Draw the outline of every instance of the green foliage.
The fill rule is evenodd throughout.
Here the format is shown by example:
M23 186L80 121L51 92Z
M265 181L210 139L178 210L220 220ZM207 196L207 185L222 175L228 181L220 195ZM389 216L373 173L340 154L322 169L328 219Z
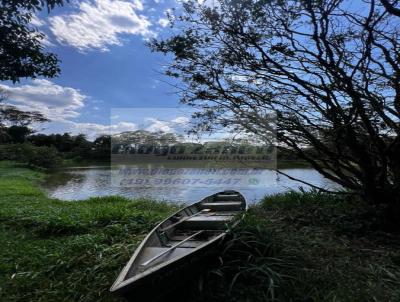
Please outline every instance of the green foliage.
M1 145L0 146L0 160L8 160L17 161L21 159L21 158L19 155L19 153L15 145L9 144L3 144Z
M35 147L28 144L24 144L24 152L25 160L29 165L34 166L45 168L53 168L59 166L62 160L59 154L55 148L51 147Z
M107 135L102 135L95 139L93 143L92 152L93 158L98 159L105 159L110 158L111 154L111 137Z
M47 198L41 191L32 185L32 181L40 181L42 174L11 163L0 162L0 239L2 243L0 250L0 301L98 301L121 301L109 293L109 288L119 272L145 234L160 220L176 210L176 206L144 199L138 200L130 200L119 197L92 198L88 200L72 202L64 202Z
M24 143L26 139L27 136L32 133L32 130L29 128L25 126L19 126L13 125L15 126L8 127L6 130L10 138L10 141L8 142L15 143Z
M52 134L48 135L42 134L36 134L28 137L29 142L36 146L42 146L53 147L61 153L65 159L72 159L76 161L85 160L106 161L110 161L111 153L111 137L107 135L102 135L98 137L92 142L87 139L85 135L81 134L73 136L67 133L62 134Z
M0 128L0 143L3 138L7 144L0 145L0 160L12 160L27 163L30 165L45 168L53 168L61 164L61 160L69 160L78 161L82 160L91 161L110 161L111 151L111 140L110 136L104 135L99 137L93 142L87 140L85 136L81 134L76 136L72 136L68 133L62 134L54 134L48 135L42 134L38 134L27 136L31 132L29 128L25 126L13 126L6 128ZM2 129L6 131L3 134L1 131Z
M10 123L15 126L26 127L33 123L44 123L50 121L43 114L37 111L22 111L11 105L0 105L0 125L4 124L6 121ZM2 98L7 99L7 95ZM1 103L1 97L0 100Z
M391 235L377 231L365 222L363 206L357 200L341 195L333 195L312 191L308 192L293 192L267 197L258 204L251 206L242 223L235 227L220 249L219 262L206 274L203 290L195 295L190 290L186 296L180 292L175 294L176 301L212 301L216 302L235 301L322 301L337 302L400 301L400 254L398 250L399 239ZM27 169L22 165L9 162L0 162L0 287L0 301L88 301L104 302L121 301L116 297L111 296L108 289L145 234L159 221L177 209L175 205L143 199L131 200L115 196L89 199L83 201L65 202L47 198L45 194L31 183L41 181L44 174Z
M7 105L1 104L1 102L7 99L7 95L0 89L0 140L0 144L9 143L24 143L27 137L34 132L29 126L33 123L42 123L50 121L43 114L37 111L22 111L11 105ZM7 127L6 124L11 125Z
M202 296L186 298L186 301L316 301L400 301L400 254L397 247L400 239L373 229L364 216L365 211L362 203L347 196L326 194L316 191L310 192L291 192L267 197L258 204L251 206L243 223L233 230L235 234L224 244L225 248L221 255L221 263L208 273L205 283Z
M50 77L54 77L59 73L58 60L55 54L44 52L42 42L44 38L44 34L40 32L30 24L35 12L45 7L49 11L56 6L60 6L67 1L59 0L51 0L43 1L33 0L27 1L5 0L1 2L0 17L0 60L1 64L0 75L0 80L10 80L14 82L19 81L19 79L28 77L35 78L39 76Z
M23 144L14 144L0 145L0 160L12 160L22 162L27 164L31 166L43 168L52 168L56 167L60 164L62 159L56 149L52 147L45 147L47 146L40 147L34 146L28 143Z
M179 85L181 102L199 109L193 115L195 124L194 131L217 131L228 127L252 134L267 142L270 135L277 145L286 147L282 155L294 160L301 159L308 163L326 178L357 194L365 202L365 206L374 205L381 212L383 227L400 233L400 170L399 109L397 105L396 96L400 90L400 83L395 76L398 71L397 59L399 41L399 19L390 15L382 5L374 1L361 1L357 9L345 1L217 0L211 6L192 0L186 1L171 25L175 30L169 37L155 39L150 45L152 50L173 58L165 74L181 81ZM369 36L364 36L367 27Z
M269 225L265 220L256 218L252 215L247 215L240 225L232 230L232 233L223 245L220 260L220 265L208 272L204 291L200 301L274 301L279 296L279 289L286 276L284 275L283 271L288 268L292 268L297 265L295 255L287 252L284 245L280 244L275 235L268 226Z

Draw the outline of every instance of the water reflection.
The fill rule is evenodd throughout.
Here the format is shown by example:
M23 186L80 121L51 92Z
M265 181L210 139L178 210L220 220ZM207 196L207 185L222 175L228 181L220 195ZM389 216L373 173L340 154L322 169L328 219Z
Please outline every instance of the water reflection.
M119 195L129 198L146 197L175 202L192 202L197 201L203 197L225 189L236 189L242 192L250 203L257 201L266 195L282 192L292 189L296 190L303 185L284 176L278 175L274 171L263 169L262 172L263 177L261 185L251 186L236 185L230 184L215 186L192 186L188 185L162 186L147 186L121 187L112 185L111 171L110 167L88 167L84 168L72 168L51 173L45 182L44 186L50 196L56 198L63 200L79 200L97 196ZM283 172L293 177L299 178L305 181L326 188L331 189L336 186L326 179L316 171L312 169L299 168L295 169L284 169ZM185 177L190 169L199 169L197 168L178 168L183 170L179 172L180 177ZM117 166L112 169L118 169Z

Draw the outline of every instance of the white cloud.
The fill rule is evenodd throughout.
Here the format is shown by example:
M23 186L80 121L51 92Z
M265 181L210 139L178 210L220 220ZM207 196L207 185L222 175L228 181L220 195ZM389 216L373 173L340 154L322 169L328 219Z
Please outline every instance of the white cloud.
M88 139L93 140L101 135L109 135L116 134L127 131L133 131L138 130L137 124L130 122L121 122L110 125L106 125L97 123L83 122L77 122L65 120L65 121L53 122L46 124L44 128L43 125L33 125L33 128L37 131L41 133L51 134L54 133L69 133L72 135L85 134Z
M115 0L88 0L80 2L78 12L49 18L50 28L59 43L70 45L82 51L86 51L94 49L102 51L109 51L108 47L112 45L123 45L122 35L140 35L146 38L155 34L149 29L152 23L144 16L137 13L143 9L143 4L138 0L129 1Z
M6 91L10 103L17 105L22 110L33 111L31 110L39 111L51 120L56 121L61 121L69 118L73 118L79 116L79 110L84 106L84 102L87 97L78 90L70 87L66 87L55 84L50 81L42 79L34 80L29 84L17 86L0 85L0 88Z
M172 120L171 122L177 124L185 125L189 123L190 119L188 117L184 116L179 116L181 117L178 117Z
M167 121L163 121L153 118L148 118L144 120L150 123L150 124L145 130L152 132L156 132L160 131L164 132L168 132L172 133L175 132L173 128L171 127L171 123Z
M153 118L146 118L145 121L146 122L150 124L144 129L152 132L163 131L161 132L179 133L183 132L185 130L185 126L189 123L190 119L184 116L180 116L175 118L170 121L165 121Z
M36 30L40 29L41 30L40 32L44 35L42 39L41 40L42 45L49 47L53 46L55 45L51 42L49 37L42 29L46 24L45 20L39 19L36 15L32 15L32 17L30 21L30 25L32 25L35 29ZM33 32L32 35L34 35Z
M168 18L161 18L160 20L159 18L158 24L163 27L167 27L170 23L170 22Z
M172 9L168 9L164 11L164 16L166 17L163 17L158 20L158 24L162 27L164 28L171 24L171 20L174 21L175 19L174 10Z
M32 15L32 17L30 23L32 25L36 27L41 27L45 25L45 22L37 17L36 15Z
M66 131L74 135L79 134L86 134L89 139L93 139L101 135L107 134L108 135L116 134L127 131L133 131L138 130L138 126L134 123L128 122L121 122L114 124L110 125L106 125L94 123L81 123L69 121L67 123L67 127Z
M92 140L103 134L114 134L129 131L134 131L139 129L136 123L120 121L114 122L110 125L85 122L77 122L70 120L79 116L82 108L91 101L87 96L83 94L77 89L58 85L48 80L40 79L31 81L29 84L14 86L0 84L0 89L5 91L7 96L7 103L17 106L20 110L27 111L39 111L52 121L45 124L45 128L41 125L33 125L33 128L40 132L49 133L62 133L67 132L76 135L82 133ZM94 105L93 110L100 109ZM120 117L112 116L112 120Z

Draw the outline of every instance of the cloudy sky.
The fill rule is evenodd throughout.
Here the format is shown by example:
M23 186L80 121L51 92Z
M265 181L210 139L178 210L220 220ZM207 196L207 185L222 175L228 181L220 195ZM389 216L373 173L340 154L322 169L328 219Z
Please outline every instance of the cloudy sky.
M85 133L91 136L101 133L125 131L140 127L138 120L146 121L145 127L154 130L180 124L186 118L178 115L169 117L170 121L159 121L157 112L164 112L159 108L169 108L178 106L177 96L173 94L173 88L164 82L168 80L160 74L168 61L164 56L150 52L144 43L151 37L166 37L171 30L166 15L171 8L179 8L177 0L84 0L74 1L64 7L55 9L49 16L46 11L36 17L32 23L47 35L45 42L48 51L56 53L61 61L61 74L58 78L48 79L24 80L15 85L9 82L0 82L0 88L7 90L11 102L24 110L39 110L53 121L41 127L43 132L58 132ZM134 117L125 114L123 118L111 118L114 108L142 108L138 110L130 110ZM158 108L154 110L143 110L148 107Z

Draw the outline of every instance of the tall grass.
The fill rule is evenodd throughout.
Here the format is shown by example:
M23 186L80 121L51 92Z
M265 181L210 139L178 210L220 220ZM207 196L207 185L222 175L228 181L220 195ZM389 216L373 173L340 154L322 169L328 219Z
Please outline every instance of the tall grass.
M312 191L310 192L291 192L268 197L250 208L245 219L233 232L224 245L219 262L207 275L202 295L190 296L182 301L293 301L344 301L348 302L363 301L400 301L400 254L399 249L400 239L374 230L371 223L364 220L365 210L359 202L348 197L333 195Z
M118 197L93 198L83 201L65 202L47 198L43 192L33 185L32 181L39 181L43 175L39 172L35 172L10 163L0 163L0 301L105 301L119 301L119 299L110 295L108 290L120 270L130 257L137 245L148 231L160 220L176 210L175 205L144 199L134 200Z
M325 301L329 302L400 301L400 239L393 235L384 233L374 228L373 216L358 201L351 198L312 191L308 192L291 192L268 197L251 207L243 221L235 227L220 248L219 257L206 273L201 291L193 291L197 286L195 281L192 286L174 294L174 301L256 302L260 301ZM82 201L64 202L49 198L33 184L41 180L42 174L11 163L0 163L0 301L37 301L42 302L61 301L103 302L120 301L109 294L108 289L121 269L145 235L157 222L177 209L174 205L144 199L132 200L119 197L94 198Z

